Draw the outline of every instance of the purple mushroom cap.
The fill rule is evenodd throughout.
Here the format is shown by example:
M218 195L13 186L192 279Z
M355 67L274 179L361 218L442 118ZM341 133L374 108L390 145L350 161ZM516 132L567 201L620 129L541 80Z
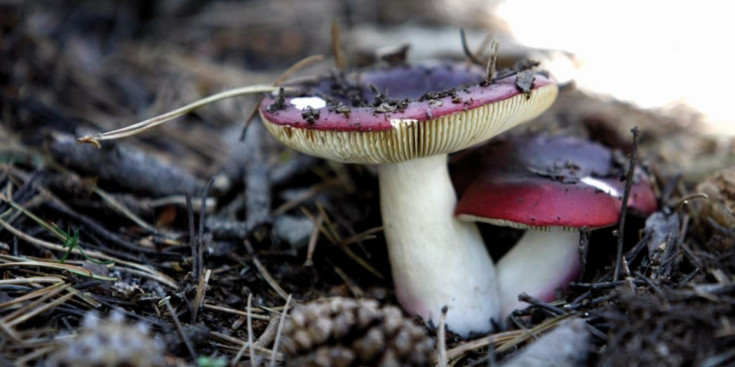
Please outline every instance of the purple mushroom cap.
M483 70L471 64L444 64L432 65L420 64L368 70L342 76L333 75L295 85L299 90L294 93L287 93L284 99L279 101L279 95L269 95L261 102L260 111L271 123L299 128L335 131L378 131L392 129L390 119L428 120L470 110L524 93L516 87L514 75L485 86L480 85L485 76ZM552 84L551 80L539 74L534 83L536 88ZM304 113L305 108L311 108L316 112L310 116Z
M614 164L612 153L601 145L574 137L539 137L525 138L521 137L487 147L485 165L478 170L479 175L465 188L455 211L457 215L470 216L482 221L510 224L521 227L546 227L551 226L577 228L596 228L614 225L618 221L625 184L620 178L624 173L621 167ZM638 174L632 187L628 205L632 209L649 215L656 209L657 204L649 182Z

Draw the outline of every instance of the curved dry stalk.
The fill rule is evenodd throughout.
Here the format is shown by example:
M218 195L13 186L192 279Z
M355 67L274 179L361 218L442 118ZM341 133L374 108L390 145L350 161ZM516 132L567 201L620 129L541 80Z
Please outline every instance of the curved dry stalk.
M24 261L19 261L0 263L0 268L13 267L23 267L27 266L30 267L51 268L51 269L68 271L76 275L87 277L98 280L112 281L116 281L118 278L102 276L95 274L91 271L78 266L40 261L30 260L26 260Z
M333 19L331 25L332 48L335 61L335 65L338 70L343 71L346 69L346 65L340 45L340 32L338 23L336 19Z
M437 358L439 367L447 367L448 363L447 355L446 338L446 318L448 309L446 305L441 309L441 314L439 326L437 333Z
M78 138L78 142L92 144L97 148L101 147L99 142L105 140L112 140L135 135L161 124L173 119L179 117L205 105L225 99L249 94L278 91L278 88L270 85L255 85L227 90L199 100L187 105L169 112L135 124L119 129L103 133L85 136Z
M281 338L282 330L284 326L284 321L286 317L288 309L292 296L293 295L289 294L285 304L284 309L279 319L277 331L271 355L270 367L275 367L276 361L277 352Z
M460 37L461 43L465 56L473 63L479 66L484 66L484 62L479 59L476 54L471 51L468 45L465 30L461 28L460 31Z
M322 55L317 54L303 58L294 64L290 67L275 80L273 84L274 87L279 85L286 81L291 75L300 70L317 62L322 61L325 57Z

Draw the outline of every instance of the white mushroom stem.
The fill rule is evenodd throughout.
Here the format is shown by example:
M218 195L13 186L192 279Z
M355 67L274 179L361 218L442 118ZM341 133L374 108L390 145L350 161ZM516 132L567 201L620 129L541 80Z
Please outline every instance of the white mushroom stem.
M448 172L446 154L379 166L379 176L382 217L390 258L397 297L406 311L422 317L427 322L437 325L443 307L448 305L447 324L449 330L466 337L473 332L482 333L492 330L491 319L498 320L500 307L493 263L475 224L457 221L453 215L457 199Z
M534 230L527 230L522 237L506 255L501 258L497 265L497 274L499 286L503 317L509 315L513 310L526 307L529 305L518 300L518 295L524 292L535 298L544 301L552 301L556 299L556 290L564 287L579 274L580 265L578 249L579 245L579 231L564 230L560 227L552 227L544 231Z

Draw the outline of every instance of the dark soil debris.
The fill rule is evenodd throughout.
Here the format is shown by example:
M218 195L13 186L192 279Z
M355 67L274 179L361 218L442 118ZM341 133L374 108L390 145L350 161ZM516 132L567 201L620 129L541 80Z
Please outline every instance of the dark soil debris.
M652 292L641 294L625 294L605 311L604 317L610 323L608 344L609 351L600 360L601 365L618 366L653 366L718 365L723 366L735 363L735 356L722 352L735 343L735 329L732 325L735 320L735 287L724 285L713 285L709 291L695 289L691 290L665 291L661 294Z
M524 71L519 71L517 75L514 83L517 89L522 92L526 95L527 99L530 99L532 91L534 87L535 75L532 71L526 70L522 70Z
M376 365L381 358L406 365L435 365L424 327L403 317L398 310L380 224L378 183L372 169L356 165L329 164L282 147L261 129L250 127L244 143L238 141L243 108L255 105L255 97L213 104L142 135L102 144L101 150L77 144L74 139L84 134L113 130L238 85L274 82L284 69L306 56L328 49L328 35L317 34L315 23L350 16L349 34L355 18L391 27L389 12L351 13L358 8L335 2L252 1L242 2L184 1L182 6L103 0L88 2L64 0L51 2L7 1L2 6L0 61L0 257L3 278L0 287L0 364L35 366L78 363L91 351L116 350L118 340L145 352L148 362L115 353L119 364L179 366L233 364L239 367L258 364L283 366L286 349L311 361L317 358L291 334L272 355L278 325L290 295L290 306L302 308L313 300L337 296L350 299L327 317L329 324L348 327L348 340L363 344L337 346L339 339L326 337L327 350L355 357L348 363ZM537 132L582 137L619 151L612 174L621 174L631 147L628 133L633 124L641 127L641 167L654 174L661 206L649 219L630 214L623 234L606 228L584 232L580 252L585 255L583 275L553 303L534 302L528 309L515 311L507 331L472 347L451 335L447 342L450 366L494 365L524 347L513 339L533 343L533 333L569 315L584 320L594 342L587 366L735 366L735 180L732 141L724 144L698 134L696 118L666 116L570 91L560 94L553 108L528 127ZM352 108L367 107L386 114L405 110L414 99L390 98L389 91L357 84L339 70L299 91L282 90L268 111L285 109L287 98L325 90L328 109L349 117ZM516 76L516 88L526 94L533 88L535 62L521 61L495 77ZM517 230L481 227L497 258L521 235ZM425 93L418 100L473 104L465 86ZM580 162L564 162L538 171L570 182L579 178ZM614 280L616 234L625 242L620 278ZM412 343L389 348L394 330L385 326L398 325ZM302 117L312 124L320 118L319 110L305 109ZM368 302L367 322L360 324L357 310ZM414 11L432 8L419 1ZM250 360L250 344L258 362ZM454 175L463 168L452 163Z
M267 107L268 112L275 112L286 108L287 106L285 102L285 94L284 89L282 86L279 90L278 96L274 102Z
M307 106L302 112L302 118L310 124L314 124L320 117L320 111L319 109L315 109L310 106Z

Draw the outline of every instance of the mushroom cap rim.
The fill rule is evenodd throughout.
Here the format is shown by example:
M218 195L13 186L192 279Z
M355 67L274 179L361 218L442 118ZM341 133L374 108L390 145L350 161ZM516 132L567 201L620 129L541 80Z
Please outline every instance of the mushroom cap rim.
M456 97L449 95L439 98L420 101L416 99L409 100L405 109L386 112L377 112L375 107L349 107L349 114L339 112L328 106L313 109L318 112L318 117L311 122L307 121L303 115L305 109L300 109L293 103L296 98L322 98L315 94L284 98L285 107L271 112L268 107L276 101L277 96L269 94L264 98L259 107L262 116L272 124L292 127L290 128L330 131L370 132L388 130L393 128L393 121L411 121L422 122L461 112L465 112L486 105L502 101L524 93L517 88L515 84L516 75L512 75L485 86L480 85L482 77L478 76L480 82L469 86L457 85ZM556 88L556 84L549 78L538 72L535 76L534 87L530 93L534 93L541 88L551 87Z

